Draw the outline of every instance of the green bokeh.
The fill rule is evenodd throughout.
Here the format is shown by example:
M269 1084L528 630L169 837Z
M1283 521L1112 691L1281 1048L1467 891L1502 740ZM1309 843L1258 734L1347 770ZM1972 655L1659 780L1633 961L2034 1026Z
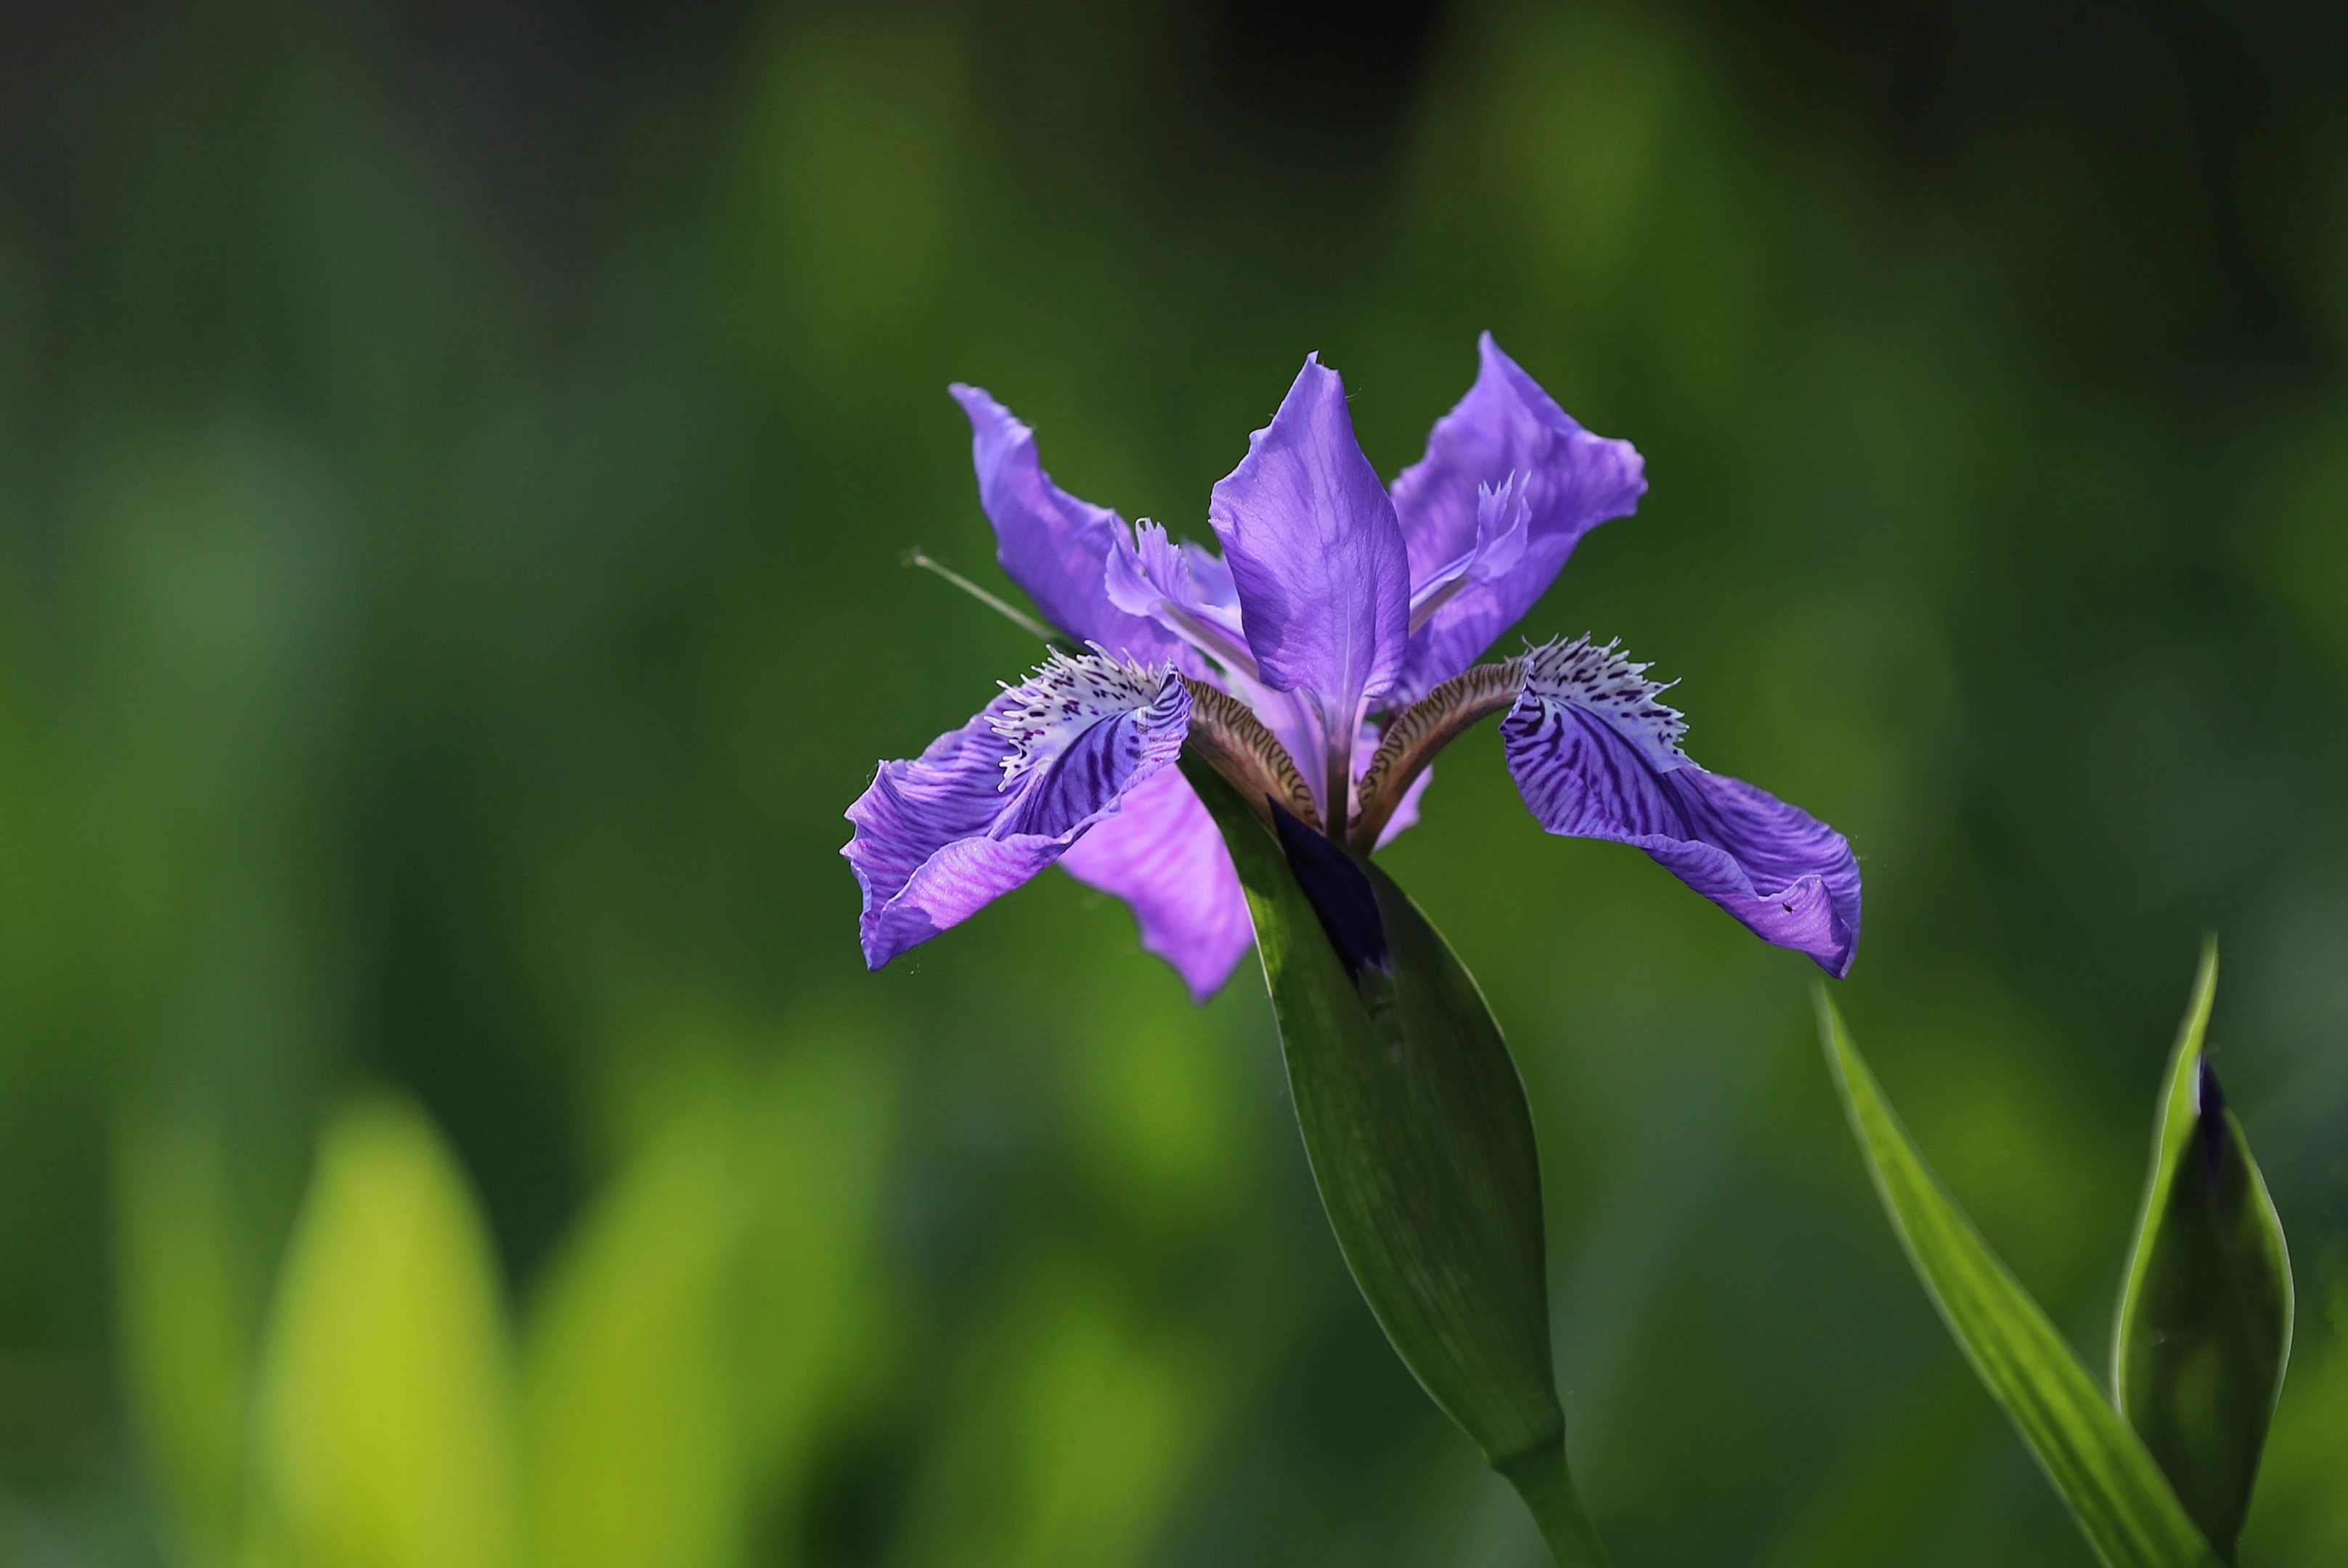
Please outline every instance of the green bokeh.
M1589 425L1647 454L1650 497L1591 538L1524 630L1618 636L1678 686L1695 757L1806 804L1854 839L1869 899L1858 968L1836 994L1922 1146L2024 1283L2100 1366L2154 1091L2203 929L2230 955L2212 1040L2291 1236L2306 1305L2244 1563L2331 1563L2347 1541L2348 1380L2327 1275L2348 1229L2348 24L2317 7L1460 5L1436 12L1283 4L452 6L196 3L12 11L0 39L0 1562L247 1563L283 1552L287 1414L344 1395L287 1381L365 1326L314 1321L370 1255L317 1232L336 1148L406 1196L438 1250L413 1288L467 1343L405 1393L519 1450L469 1507L543 1564L1535 1564L1532 1526L1387 1351L1328 1237L1288 1112L1259 978L1194 1010L1118 907L1055 873L876 977L861 969L839 813L874 765L963 721L1034 648L898 556L915 544L1000 589L948 381L981 383L1028 418L1068 488L1187 534L1309 350L1344 371L1369 455L1391 475L1468 382L1484 327ZM1802 959L1763 948L1632 850L1544 837L1519 805L1488 727L1444 756L1421 825L1382 858L1479 977L1518 1052L1544 1141L1560 1373L1582 1490L1624 1565L2084 1564L2086 1551L1931 1316L1873 1204L1810 1039ZM408 1480L340 1480L376 1508Z

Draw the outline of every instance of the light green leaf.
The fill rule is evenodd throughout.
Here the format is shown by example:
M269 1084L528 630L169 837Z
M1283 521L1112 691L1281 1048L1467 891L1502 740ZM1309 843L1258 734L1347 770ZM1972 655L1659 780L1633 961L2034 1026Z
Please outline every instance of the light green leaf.
M1294 1107L1326 1213L1358 1286L1400 1356L1429 1393L1524 1495L1562 1563L1605 1563L1566 1470L1562 1412L1553 1389L1538 1154L1529 1107L1512 1059L1477 984L1410 899L1372 862L1354 856L1372 886L1391 957L1384 972L1365 968L1360 986L1347 974L1278 844L1220 775L1186 758L1183 767L1221 827L1247 896L1283 1047Z
M936 1437L909 1501L906 1525L885 1561L894 1568L1131 1568L1148 1562L1202 1453L1250 1371L1223 1346L1156 1326L1130 1296L1072 1260L1045 1257L1010 1288L973 1337L937 1406Z
M808 1039L756 1071L726 1052L665 1086L642 1141L553 1259L529 1315L522 1369L526 1485L531 1545L538 1568L717 1568L741 1561L755 1527L786 1532L821 1437L819 1420L848 1378L873 1358L878 1302L868 1255L889 1145L896 1084L886 1050L874 1040Z
M1928 1166L1871 1075L1822 985L1815 992L1826 1055L1869 1173L1901 1243L1947 1326L1981 1378L2008 1415L2104 1563L2111 1568L2203 1568L2218 1561L2142 1442L2106 1398L2081 1360L1995 1255Z
M323 1133L314 1178L285 1259L262 1354L254 1415L255 1478L264 1522L254 1556L300 1568L511 1568L519 1544L511 1365L496 1270L481 1220L460 1171L420 1112L403 1100L377 1099L340 1114Z
M2218 972L2215 942L2206 947L2190 1003L2170 1060L2159 1102L2152 1156L2116 1328L2114 1382L2121 1409L2143 1439L2206 1537L2230 1562L2247 1512L2290 1348L2293 1308L2291 1276L2281 1224L2239 1122L2225 1106L2202 1050Z
M745 1519L741 1401L735 1370L740 1239L746 1222L737 1142L725 1105L703 1105L675 1118L623 1170L556 1260L530 1317L523 1380L530 1527L535 1562L555 1568L720 1568L738 1557Z
M165 1502L172 1560L190 1568L213 1568L232 1562L242 1529L242 1447L251 1325L236 1283L229 1235L229 1206L217 1129L201 1121L147 1116L125 1120L115 1141L117 1316L125 1382L143 1449Z

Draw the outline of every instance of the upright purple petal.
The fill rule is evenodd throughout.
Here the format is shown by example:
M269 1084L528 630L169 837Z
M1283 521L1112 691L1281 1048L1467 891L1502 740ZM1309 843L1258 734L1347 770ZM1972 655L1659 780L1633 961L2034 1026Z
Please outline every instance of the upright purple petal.
M1602 438L1585 431L1487 334L1479 338L1479 374L1468 393L1431 431L1426 456L1397 477L1392 498L1406 544L1414 588L1427 582L1478 545L1478 488L1498 489L1511 479L1527 509L1526 547L1513 569L1462 589L1415 631L1396 684L1395 702L1414 701L1472 663L1545 593L1582 535L1602 521L1630 513L1645 489L1643 460L1630 443Z
M1122 521L1114 511L1078 499L1057 487L1040 464L1032 430L982 389L956 383L951 389L972 425L973 458L983 507L998 535L998 559L1008 576L1033 600L1045 620L1077 641L1098 643L1113 653L1152 662L1174 659L1180 645L1152 621L1125 613L1109 601L1104 583L1106 563Z
M1221 558L1186 540L1177 547L1159 525L1145 519L1128 538L1120 528L1107 565L1107 582L1110 598L1121 610L1153 620L1201 657L1189 671L1210 680L1247 703L1301 765L1308 767L1326 750L1320 712L1308 693L1280 692L1265 684L1242 627L1240 600L1230 567Z
M1646 666L1630 663L1612 646L1594 647L1586 638L1545 648L1529 656L1524 692L1501 725L1509 768L1530 811L1550 833L1606 839L1638 846L1767 941L1804 952L1838 978L1849 972L1861 920L1859 869L1843 836L1802 811L1745 782L1698 768L1679 747L1684 727L1678 713L1657 700L1663 688L1642 678Z
M1209 514L1234 578L1247 638L1265 683L1276 691L1303 691L1316 697L1334 733L1350 737L1363 698L1385 692L1399 668L1406 640L1410 580L1407 554L1392 505L1353 434L1341 378L1315 357L1307 360L1270 425L1252 434L1248 456L1213 489ZM1299 758L1311 777L1316 764Z
M1126 900L1137 917L1142 947L1169 961L1186 982L1194 1000L1202 1002L1219 989L1253 942L1251 917L1226 844L1206 808L1179 769L1166 768L1126 794L1117 813L1104 818L1070 847L1059 864L1079 880Z
M846 812L855 832L844 850L864 891L860 935L869 967L875 968L1030 879L1177 758L1188 727L1191 699L1179 674L1099 657L1056 655L1029 680L1006 691L960 729L939 737L918 759L883 764L873 784Z
M1518 477L1513 475L1498 487L1478 487L1477 536L1467 552L1425 579L1415 579L1411 602L1410 628L1416 632L1463 591L1507 578L1520 567L1529 538L1530 508L1525 497L1519 493Z

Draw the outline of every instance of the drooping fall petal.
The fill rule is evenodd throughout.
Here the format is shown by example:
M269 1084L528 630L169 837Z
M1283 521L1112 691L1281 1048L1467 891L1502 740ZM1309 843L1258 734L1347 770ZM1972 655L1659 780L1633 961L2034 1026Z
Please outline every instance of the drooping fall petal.
M1077 879L1125 900L1137 917L1142 948L1167 959L1200 1002L1219 989L1254 941L1246 898L1220 832L1179 769L1166 768L1126 794L1117 813L1105 817L1069 847L1059 865Z
M1746 783L1695 766L1679 747L1685 728L1679 714L1658 701L1662 690L1612 646L1597 647L1585 638L1544 648L1528 656L1524 692L1501 724L1508 763L1529 811L1551 834L1607 839L1637 846L1767 941L1804 952L1838 978L1849 971L1859 933L1860 886L1857 864L1843 835L1804 812Z
M1177 758L1187 730L1191 699L1178 672L1100 657L1056 655L1027 681L1006 691L964 725L938 738L918 759L883 764L873 784L845 814L856 830L844 850L864 891L860 937L868 965L875 968L1030 879L1117 809L1121 796L1145 784Z

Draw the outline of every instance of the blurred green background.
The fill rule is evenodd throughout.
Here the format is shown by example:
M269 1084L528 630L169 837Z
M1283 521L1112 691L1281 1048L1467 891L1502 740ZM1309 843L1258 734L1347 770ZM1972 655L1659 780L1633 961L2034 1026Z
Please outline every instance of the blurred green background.
M2018 1272L2100 1366L2160 1067L2205 927L2226 943L2215 1040L2294 1241L2302 1334L2245 1563L2348 1562L2348 1367L2325 1313L2348 1191L2348 12L2292 3L1262 4L680 5L97 0L0 9L0 1562L355 1568L1537 1563L1533 1529L1386 1351L1326 1235L1287 1108L1259 976L1194 1010L1118 907L1055 873L877 977L861 969L840 815L880 757L911 754L1034 660L1020 633L898 559L916 544L999 588L949 379L983 384L1029 420L1069 489L1188 533L1309 350L1344 371L1367 451L1391 475L1468 382L1485 327L1582 419L1646 453L1651 496L1588 541L1525 630L1617 636L1681 685L1695 755L1831 819L1864 856L1867 937L1839 999L1926 1148ZM1817 1054L1800 958L1763 948L1632 850L1544 837L1517 803L1488 727L1444 758L1421 825L1385 856L1478 973L1518 1050L1545 1140L1561 1380L1584 1491L1625 1565L2085 1564L2088 1553L1931 1315L1869 1193Z

